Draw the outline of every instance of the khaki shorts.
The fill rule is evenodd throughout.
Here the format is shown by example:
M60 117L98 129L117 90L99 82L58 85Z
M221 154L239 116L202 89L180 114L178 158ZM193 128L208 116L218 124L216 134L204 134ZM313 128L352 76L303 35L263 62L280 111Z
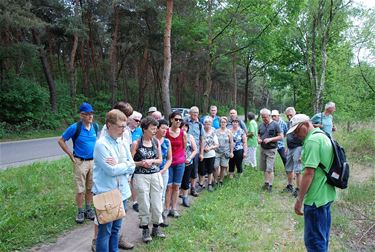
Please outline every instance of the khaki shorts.
M74 182L76 186L76 192L78 193L82 193L86 191L91 192L91 191L93 184L93 160L85 161L80 160L79 158L75 158L74 169Z
M263 171L269 172L273 172L274 170L274 166L277 149L278 148L270 149L265 149L261 147L260 150L260 169Z
M224 153L216 153L216 155L214 167L216 168L220 166L221 167L228 167L229 162L229 158L226 158Z

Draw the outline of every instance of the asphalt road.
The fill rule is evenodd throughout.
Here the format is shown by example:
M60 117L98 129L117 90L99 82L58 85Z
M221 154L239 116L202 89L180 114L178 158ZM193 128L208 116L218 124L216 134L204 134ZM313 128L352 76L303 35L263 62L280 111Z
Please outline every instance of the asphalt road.
M32 163L37 161L50 160L54 160L59 159L65 155L66 155L62 150L56 141L60 138L58 137L50 137L52 138L47 138L27 140L7 142L0 143L0 170L18 166ZM68 142L69 146L72 147L71 141Z

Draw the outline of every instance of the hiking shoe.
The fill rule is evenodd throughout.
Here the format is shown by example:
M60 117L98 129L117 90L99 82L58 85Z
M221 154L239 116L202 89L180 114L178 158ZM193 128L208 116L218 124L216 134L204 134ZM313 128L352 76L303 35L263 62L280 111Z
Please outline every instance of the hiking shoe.
M182 205L186 207L190 207L189 200L188 201L188 196L184 196L186 197L182 197Z
M129 250L133 249L134 248L134 244L131 243L123 240L124 239L119 239L119 243L118 246L120 249Z
M161 227L168 227L169 225L168 217L169 213L169 211L170 210L166 209L162 212L163 223L160 224Z
M272 185L269 185L268 188L268 192L271 193L272 193Z
M292 185L288 184L283 190L282 192L285 193L293 193L294 190Z
M95 214L93 209L91 208L88 209L87 208L84 214L86 219L93 220L95 219Z
M262 190L267 191L269 187L269 183L264 183L263 187L262 185Z
M298 196L299 192L299 188L295 188L295 189L292 193L292 194L296 199Z
M132 207L134 211L139 212L139 204L138 203L134 203Z
M212 184L209 184L208 186L208 190L209 192L213 192L214 190Z
M76 220L75 218L76 223L81 224L84 222L85 218L85 215L83 210L82 212L78 212L76 216Z
M142 232L142 238L143 242L147 243L151 241L152 241L152 237L150 236L150 232L149 228L144 228Z
M194 197L198 197L199 195L195 190L195 188L191 188L191 193L190 194Z
M161 230L159 226L155 227L153 227L152 230L151 236L154 237L163 238L167 237L166 236Z
M92 252L96 252L96 239L93 239L92 241L91 250Z
M173 209L171 210L170 211L168 215L169 216L176 218L179 218L180 216L181 215L177 212L178 211Z
M202 192L205 188L205 185L202 185L198 183L197 193L198 191L198 193Z

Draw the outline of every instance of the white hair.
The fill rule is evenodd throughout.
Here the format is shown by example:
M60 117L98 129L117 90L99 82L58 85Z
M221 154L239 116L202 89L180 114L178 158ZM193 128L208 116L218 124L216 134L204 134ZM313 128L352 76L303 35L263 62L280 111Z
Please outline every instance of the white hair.
M199 114L199 108L196 106L192 106L189 111L190 112L198 112Z
M133 119L137 119L141 120L142 116L143 115L139 112L135 111L133 111L132 115L128 118Z
M260 110L260 114L262 115L266 115L270 116L271 115L271 111L269 110L270 109L264 108Z
M335 103L333 102L327 102L329 103L325 104L325 110L326 110L330 108L335 108Z
M212 119L210 116L206 116L204 120L204 123L209 122L211 122L211 124L213 120Z
M287 107L285 111L285 114L289 112L291 112L294 116L296 113L296 111L294 107Z

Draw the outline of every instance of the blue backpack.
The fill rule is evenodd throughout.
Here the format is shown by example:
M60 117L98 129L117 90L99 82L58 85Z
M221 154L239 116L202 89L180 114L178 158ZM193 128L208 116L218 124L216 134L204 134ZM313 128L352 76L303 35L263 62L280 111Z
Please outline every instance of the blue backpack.
M346 189L348 185L349 179L349 171L350 169L349 164L347 161L345 151L343 147L339 145L339 143L331 138L331 136L325 132L317 132L314 134L319 133L324 134L330 139L333 149L333 154L334 156L332 164L328 172L327 173L326 168L321 162L318 167L322 168L322 169L325 173L327 177L327 183L338 188L342 189Z

